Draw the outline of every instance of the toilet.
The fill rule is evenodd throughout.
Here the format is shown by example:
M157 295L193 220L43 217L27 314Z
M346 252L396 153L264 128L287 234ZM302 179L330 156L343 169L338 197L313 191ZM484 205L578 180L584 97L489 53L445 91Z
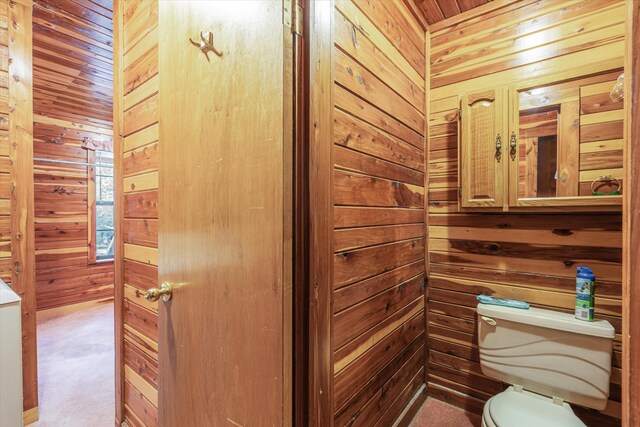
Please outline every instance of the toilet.
M603 411L607 404L611 371L612 346L615 331L609 322L602 320L592 322L580 321L570 314L535 308L523 309L484 304L479 304L477 308L478 320L478 339L481 369L486 376L511 385L508 389L488 400L483 408L482 427L569 427L586 426L573 412L570 403Z

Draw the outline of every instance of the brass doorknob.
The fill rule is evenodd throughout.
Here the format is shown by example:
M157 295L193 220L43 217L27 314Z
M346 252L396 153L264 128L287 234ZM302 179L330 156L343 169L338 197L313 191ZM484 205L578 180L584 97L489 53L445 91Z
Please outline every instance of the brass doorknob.
M145 292L144 297L149 301L155 302L162 298L163 301L166 302L170 300L172 296L172 289L171 285L167 282L163 282L159 288L151 288Z

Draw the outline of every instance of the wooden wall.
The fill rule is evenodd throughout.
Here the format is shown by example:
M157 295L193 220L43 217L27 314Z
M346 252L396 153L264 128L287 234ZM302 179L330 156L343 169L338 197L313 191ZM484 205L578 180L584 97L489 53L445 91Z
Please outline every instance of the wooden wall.
M33 6L34 114L34 156L38 159L86 163L88 159L88 151L82 145L112 145L113 38L111 0L98 0L91 2L74 2L70 0L35 0ZM38 310L113 296L113 263L93 263L89 256L89 229L92 225L88 212L88 175L86 166L36 160L34 164L35 191L36 285Z
M390 426L425 383L425 349L424 284L425 272L424 183L425 77L425 33L403 3L368 0L336 0L333 20L334 63L333 158L334 235L332 340L333 374L333 404L335 425Z
M0 207L2 222L2 277L21 298L22 322L23 420L26 425L38 419L38 397L35 282L35 246L33 228L34 195L33 174L33 80L32 53L32 9L30 0L0 0L0 7L0 106L0 157L2 176Z
M476 331L475 296L481 293L530 301L535 306L572 312L575 301L575 273L577 265L590 265L598 277L596 312L598 317L610 321L616 330L610 402L603 413L575 408L587 425L619 425L622 371L621 366L621 235L622 218L620 214L457 214L457 110L460 96L467 91L514 83L518 79L557 74L565 78L617 69L623 66L624 26L624 2L616 0L578 1L546 1L516 2L433 32L431 39L431 80L428 153L429 188L428 195L428 342L429 346L428 387L430 395L478 413L487 399L502 390L504 385L483 376L480 370Z
M117 70L119 81L116 90L120 112L119 142L115 154L116 161L120 161L118 183L121 187L122 227L123 248L122 277L117 277L118 291L123 297L122 305L123 341L123 359L122 363L123 389L120 399L124 404L123 418L133 427L144 426L157 426L158 346L157 303L150 303L144 299L143 294L150 287L157 286L158 242L158 124L157 112L158 86L157 32L158 16L158 5L156 0L124 0L116 2L116 8L119 38L116 39L119 65Z
M10 177L11 166L8 131L9 127L9 96L8 87L9 83L8 74L9 60L8 19L8 3L4 0L0 5L0 121L0 235L0 278L9 284L11 280L11 219L10 215L11 211Z

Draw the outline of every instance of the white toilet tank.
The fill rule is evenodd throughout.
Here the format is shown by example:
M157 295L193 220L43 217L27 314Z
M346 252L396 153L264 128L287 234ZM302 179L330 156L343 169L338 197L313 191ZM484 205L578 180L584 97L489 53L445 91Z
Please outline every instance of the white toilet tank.
M600 410L607 406L611 370L612 342L616 332L609 322L602 320L591 322L578 320L571 314L533 308L527 310L483 304L477 306L480 359L482 372L489 377L550 397L557 397L571 403Z

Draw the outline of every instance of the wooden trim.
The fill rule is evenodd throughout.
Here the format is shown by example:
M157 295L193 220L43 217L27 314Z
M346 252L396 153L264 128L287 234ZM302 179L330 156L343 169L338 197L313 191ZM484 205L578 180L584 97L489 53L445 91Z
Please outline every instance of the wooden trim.
M85 138L82 144L82 148L92 151L102 151L113 152L114 145L112 140L96 140L88 138Z
M495 0L453 16L430 25L428 30L433 34L450 27L472 19L485 14L508 6L514 3L522 2L522 0ZM532 3L537 0L527 0L527 3Z
M38 407L37 348L36 331L35 247L34 226L34 185L33 162L33 78L32 55L32 7L24 2L9 2L9 125L9 132L11 167L11 236L12 258L12 288L22 297L23 363L23 382L24 410L31 410Z
M541 86L553 86L575 81L580 81L585 80L591 77L596 77L608 74L616 71L621 72L621 67L614 67L607 70L597 71L590 73L575 75L577 74L558 73L520 80L510 85L510 91L516 90L514 91L521 92L537 88Z
M295 402L294 393L294 360L296 356L293 351L294 347L294 306L294 244L293 240L294 226L294 169L294 154L296 138L297 99L296 95L297 85L296 69L297 63L296 51L297 39L294 32L283 24L283 136L284 140L283 149L284 186L283 191L283 249L282 266L284 287L283 292L283 412L283 426L291 427L294 423L294 415L293 410Z
M393 427L408 427L415 416L426 400L428 396L427 391L427 385L423 384L417 391L412 398L407 406L399 416L397 421L393 425Z
M53 313L56 315L63 315L76 312L82 310L86 310L99 307L103 305L112 303L113 299L112 297L106 297L108 298L103 298L87 301L61 306L46 309L41 311L49 314Z
M310 60L309 71L310 75L309 94L309 185L311 197L309 201L310 219L310 246L309 291L310 296L309 341L309 426L330 427L334 424L333 396L332 307L333 273L333 150L332 146L333 126L333 42L332 38L334 9L334 1L315 0L310 3L308 40Z
M430 271L429 266L430 261L429 254L429 167L430 153L429 146L430 142L429 127L431 107L430 104L430 66L431 34L427 29L425 37L425 52L426 56L425 67L425 117L424 140L424 190L425 194L424 201L424 224L425 248L424 265L425 273L424 278L425 282L424 291L424 307L425 337L429 337L428 304L428 293L429 275ZM424 383L428 384L429 366L429 349L428 340L424 347Z
M39 407L37 406L27 410L23 411L23 425L26 426L39 420Z
M96 157L94 150L87 150L87 162L89 165L87 168L87 217L88 239L88 263L94 263L97 261L96 254L96 226L95 222L96 214L96 169L95 165Z
M124 420L124 330L124 240L122 231L124 211L124 197L123 188L124 178L123 167L124 143L122 131L124 111L122 106L123 98L122 80L124 71L122 58L124 54L124 31L123 26L124 2L120 0L113 0L113 45L114 49L113 60L113 85L113 111L114 195L114 264L115 268L114 281L114 320L115 342L115 424L120 425Z
M81 124L69 121L47 116L40 114L34 114L34 121L44 124L57 126L74 130L91 132L110 136L114 133L107 128L95 126L87 124Z
M308 425L308 414L309 367L308 363L309 331L308 313L309 301L309 194L308 155L309 134L308 120L309 60L308 40L303 31L302 35L294 35L294 101L294 124L295 128L293 152L294 169L293 174L293 307L293 349L294 353L293 364L293 425L298 426ZM303 10L303 22L309 22L309 14L308 1L298 1Z
M618 206L622 204L622 196L572 196L568 197L542 198L518 198L516 202L518 207L563 207L596 206Z
M638 125L640 121L640 0L627 0L626 39L624 103L625 115L625 146L624 151L625 185L623 207L623 324L623 333L622 342L623 356L622 405L622 425L628 427L640 425L640 266L638 262L640 255L640 129Z
M420 9L414 0L403 0L403 2L408 9L419 24L421 26L422 30L428 33L430 28L426 18L424 14ZM428 57L429 57L427 50L427 63L429 63Z

